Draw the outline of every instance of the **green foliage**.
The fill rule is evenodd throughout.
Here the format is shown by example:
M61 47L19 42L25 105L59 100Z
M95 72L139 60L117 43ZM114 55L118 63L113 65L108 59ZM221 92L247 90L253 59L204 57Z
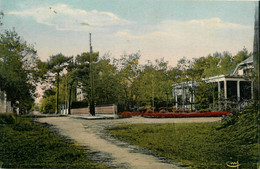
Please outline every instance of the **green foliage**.
M14 124L15 122L15 116L12 114L4 114L0 113L0 124Z
M60 104L60 93L59 95L60 87L60 77L64 70L66 70L71 62L72 62L73 57L69 57L65 56L61 53L58 53L60 54L50 56L49 60L47 62L43 62L39 61L37 63L38 69L40 70L40 74L43 76L42 81L46 82L48 83L44 85L54 85L56 88L56 101L54 102L53 101L53 97L51 95L49 99L48 96L45 95L45 99L43 99L42 110L45 112L59 112L60 107L59 102ZM55 103L56 102L56 107L54 111L53 110L53 103ZM46 79L49 79L49 81L46 81Z
M135 98L137 105L141 106L146 105L150 105L155 106L159 108L160 106L156 106L163 102L165 102L169 101L172 94L171 86L173 82L170 80L166 70L160 69L159 69L156 64L155 66L151 65L151 66L146 65L144 69L139 75L133 83L132 87ZM164 63L160 63L157 65L159 65ZM166 104L162 106L167 106ZM167 62L166 64L163 65L167 65Z
M236 137L237 135L233 132L228 132L225 130L215 130L222 125L219 123L176 124L172 123L173 124L125 124L109 129L108 132L114 135L121 140L123 140L147 149L151 150L160 156L166 157L193 168L220 168L218 169L228 168L225 162L230 161L239 162L243 168L256 168L257 158L257 143L248 144L247 141Z
M222 127L220 128L223 130L227 130L225 131L230 132L234 133L236 139L241 140L242 140L244 144L252 144L257 143L257 138L259 122L259 105L251 103L245 110L234 114L226 118L226 119L223 123Z
M191 60L184 58L178 61L177 67L172 68L168 66L168 62L161 59L155 60L155 64L153 64L149 61L144 66L139 63L140 56L141 57L139 52L127 55L127 54L122 55L120 59L111 59L109 54L99 58L99 53L82 53L75 58L75 62L74 63L70 57L67 57L68 61L61 55L54 56L45 64L39 61L38 66L40 71L45 72L54 68L56 67L49 65L57 65L56 68L66 66L67 74L56 76L55 83L52 83L55 90L59 92L59 101L63 103L69 101L76 101L75 94L77 85L82 87L84 93L86 94L84 100L90 103L91 101L91 91L93 91L93 97L96 104L117 104L125 110L130 110L130 108L136 108L142 106L152 106L158 109L160 107L166 107L172 105L172 84L189 80L198 81L202 78L230 73L233 68L239 63L251 55L246 49L244 49L234 56L227 52L219 53L217 52L212 55ZM208 109L208 104L216 99L211 95L209 87L205 87L206 83L197 90L198 96L197 104L198 109ZM215 91L214 96L218 94ZM93 84L89 83L93 80ZM60 89L56 90L58 86ZM50 61L57 59L56 61Z
M139 66L140 53L138 52L139 53L135 53L128 55L124 55L120 58L118 67L121 67L121 69L119 69L118 76L120 83L120 87L122 92L119 99L120 99L120 102L125 105L125 109L129 109L130 105L132 106L134 104L133 99L134 101L134 96L132 88L133 83L138 76L140 71L138 66Z
M110 104L117 103L118 101L118 97L121 93L122 91L122 87L121 89L119 78L117 75L116 71L116 67L110 64L109 61L110 60L102 59L101 59L97 65L96 63L95 70L94 83L95 89L95 93L96 97L95 99L98 104Z
M217 91L215 94L214 89L214 84L210 83L200 82L198 86L195 87L195 101L196 109L199 110L204 111L209 108L209 104L214 102L213 101L213 99L214 101L217 95Z
M55 113L56 103L56 99L55 95L51 95L53 96L44 97L42 98L41 105L41 111L44 113Z
M44 113L55 113L56 100L56 96L55 96L56 94L55 89L49 89L45 91L43 97L41 101L41 111Z
M25 111L30 109L34 101L33 97L35 92L36 87L35 74L36 62L37 58L36 56L36 52L33 47L29 45L13 30L11 31L7 30L0 34L0 76L1 90L5 91L9 99L13 104L17 101L19 101L19 107L21 111Z
M33 122L31 118L25 117L18 117L16 122L9 123L13 117L9 115L10 116L0 115L0 121L10 121L4 124L0 122L0 157L2 164L2 168L107 168L106 166L101 164L97 164L87 158L88 152L82 147L73 145L73 144L59 137L45 128Z
M49 69L50 69L52 73L58 73L62 71L64 69L65 69L68 63L73 58L71 57L67 57L62 54L62 53L58 53L60 54L50 56L49 61L48 59L48 63Z

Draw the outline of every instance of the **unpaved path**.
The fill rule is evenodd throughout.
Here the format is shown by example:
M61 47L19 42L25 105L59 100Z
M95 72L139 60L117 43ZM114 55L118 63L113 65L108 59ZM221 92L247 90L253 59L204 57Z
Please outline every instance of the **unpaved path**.
M138 117L126 119L96 120L89 120L81 119L73 117L42 117L37 119L40 123L47 123L52 125L54 129L58 130L59 134L67 137L73 140L79 144L85 146L90 150L96 154L91 158L95 161L100 162L109 162L109 166L113 168L122 168L145 169L157 169L180 168L184 168L180 164L172 162L164 158L157 157L151 152L139 148L118 140L113 137L105 132L105 129L109 128L116 125L127 123L183 123L206 122L210 122L219 121L221 118L188 118L160 119L144 118Z

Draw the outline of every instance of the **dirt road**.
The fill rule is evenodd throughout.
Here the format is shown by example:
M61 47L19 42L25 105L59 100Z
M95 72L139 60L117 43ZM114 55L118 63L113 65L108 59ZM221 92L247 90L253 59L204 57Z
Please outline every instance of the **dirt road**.
M148 151L118 140L113 137L105 132L105 129L109 128L116 125L127 123L183 123L210 122L219 121L221 118L184 118L162 119L158 119L144 118L138 117L126 119L96 120L89 120L81 119L73 117L42 117L37 119L38 122L51 124L55 130L57 130L60 135L65 136L73 140L77 143L86 147L94 155L89 157L95 161L107 163L110 167L115 168L123 168L146 169L157 169L180 168L185 168L181 164L175 163L171 161L164 158L156 157L152 152Z

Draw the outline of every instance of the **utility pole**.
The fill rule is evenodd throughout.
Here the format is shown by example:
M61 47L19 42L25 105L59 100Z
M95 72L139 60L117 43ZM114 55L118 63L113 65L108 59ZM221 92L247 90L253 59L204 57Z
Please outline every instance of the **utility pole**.
M91 42L91 33L89 33L90 41L90 54L94 54L93 53Z
M90 60L89 65L90 63L89 67L90 71L89 72L90 79L91 95L90 104L90 108L89 110L91 115L94 116L95 116L95 108L94 93L94 75L93 77L94 73L93 75L92 65L93 61L92 63L92 56L93 52L91 42L91 33L89 34L90 40L89 38L90 42L89 41L90 45Z

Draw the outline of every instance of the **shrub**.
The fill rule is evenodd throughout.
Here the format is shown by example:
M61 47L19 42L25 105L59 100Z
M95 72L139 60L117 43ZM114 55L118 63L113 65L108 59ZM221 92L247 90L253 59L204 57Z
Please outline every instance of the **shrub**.
M162 109L158 112L161 113L168 113L168 110Z
M132 117L131 112L121 112L119 115L119 117L131 117L131 115Z
M147 112L151 113L154 112L152 106L142 106L144 107L140 107L138 108L139 112Z
M210 103L212 103L216 98L217 92L214 92L214 85L211 83L200 82L200 85L196 86L195 89L195 99L196 109L200 110L203 109L207 109Z
M0 124L14 124L15 122L15 115L13 114L0 114Z
M199 112L211 112L211 110L209 109L200 109Z
M173 112L173 107L161 107L160 106L159 111L164 110L168 112Z
M153 113L155 112L151 109L147 110L147 113Z

